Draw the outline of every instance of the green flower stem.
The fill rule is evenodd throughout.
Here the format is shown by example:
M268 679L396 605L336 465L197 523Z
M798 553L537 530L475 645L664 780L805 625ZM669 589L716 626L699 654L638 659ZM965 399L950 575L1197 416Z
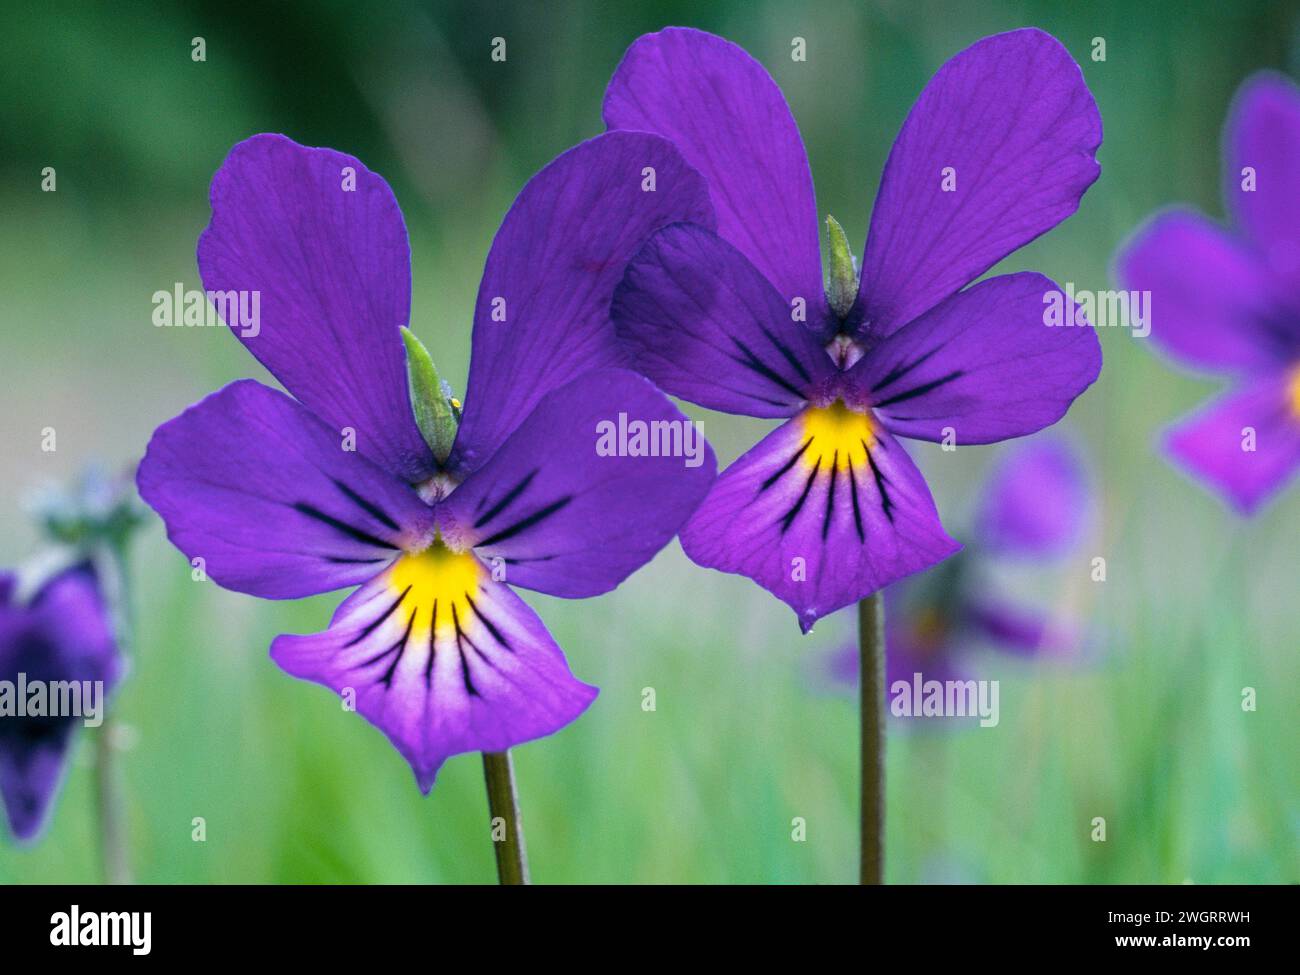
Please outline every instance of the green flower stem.
M882 593L878 591L859 602L861 762L860 884L880 885L884 883L884 850L885 660L884 607Z
M96 812L98 821L104 882L113 885L124 885L133 883L127 849L123 815L113 759L116 746L114 742L115 728L107 718L97 730L96 745Z
M525 885L530 883L525 843L516 792L512 761L509 751L482 754L499 882L503 885ZM499 825L504 825L504 837L498 840L496 835Z
M117 885L132 884L132 879L125 823L115 761L118 737L115 723L106 713L103 723L96 730L96 810L105 883ZM104 559L109 576L107 594L115 626L114 632L120 653L124 658L132 637L132 617L129 595L126 542L123 537L105 546L108 557Z

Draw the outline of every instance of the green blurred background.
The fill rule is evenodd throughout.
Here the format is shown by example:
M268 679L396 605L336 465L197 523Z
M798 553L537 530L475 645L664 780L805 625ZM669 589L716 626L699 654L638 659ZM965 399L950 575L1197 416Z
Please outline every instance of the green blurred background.
M0 370L0 565L34 554L39 540L21 506L31 491L92 461L133 466L155 426L230 379L267 375L223 329L155 329L150 296L179 282L199 288L193 249L208 216L207 183L232 143L264 130L354 153L392 183L410 228L415 289L412 326L458 389L464 389L473 300L487 247L505 209L528 176L571 144L599 133L602 89L628 43L667 24L698 25L744 45L784 88L809 149L822 214L834 213L860 251L881 166L910 104L943 60L985 35L1030 24L1053 32L1079 60L1103 114L1102 175L1071 220L1003 263L1096 290L1107 287L1114 249L1153 208L1183 200L1219 217L1220 127L1234 89L1256 68L1300 69L1300 20L1295 3L775 2L394 3L5 4L0 41ZM1030 599L1087 623L1089 646L1077 663L983 665L1003 682L998 727L927 735L891 725L888 761L888 879L897 882L1297 882L1299 682L1297 564L1300 492L1293 489L1251 521L1241 520L1152 451L1157 431L1217 389L1169 368L1146 343L1118 329L1103 333L1105 371L1062 424L1088 454L1095 509L1085 544L1056 570L1018 579ZM856 877L857 726L853 694L829 692L816 677L828 653L853 633L843 613L801 639L792 613L747 580L694 568L675 543L611 595L582 602L530 596L579 675L603 691L587 715L554 737L515 749L533 876L539 882L849 882ZM283 676L266 654L274 634L322 629L338 596L275 604L195 583L153 516L135 551L137 646L114 713L127 732L122 761L135 873L151 882L487 882L495 878L478 756L451 759L428 799L385 739L324 689ZM47 835L26 850L0 839L0 882L97 881L91 738L83 733ZM980 475L1003 447L916 450L948 525L960 536ZM705 426L722 462L731 462L770 425L710 413ZM57 453L40 452L40 429L58 429ZM1089 561L1107 558L1108 582L1089 581ZM57 193L40 192L42 167L57 168ZM507 38L508 61L490 61L492 37ZM1244 686L1258 688L1258 712L1241 711ZM1090 841L1094 816L1107 818L1107 842ZM807 62L790 60L793 36L807 39ZM1106 62L1089 60L1093 37L1106 38ZM207 842L191 841L192 818L207 820ZM194 36L206 39L207 62L190 60ZM656 689L657 711L641 710L642 688ZM793 818L807 821L807 841L791 841Z

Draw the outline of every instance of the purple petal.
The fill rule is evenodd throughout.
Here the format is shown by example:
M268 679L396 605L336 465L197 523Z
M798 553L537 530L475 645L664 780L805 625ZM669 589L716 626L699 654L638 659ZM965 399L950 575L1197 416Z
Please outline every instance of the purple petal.
M454 754L473 751L496 752L556 732L583 712L598 692L573 677L560 650L534 612L506 586L494 581L487 568L470 553L453 553L439 543L425 553L406 556L341 603L326 632L307 636L282 635L273 642L270 655L286 673L332 688L386 735L411 766L421 789L427 794L443 761Z
M43 631L57 652L61 665L82 680L102 680L108 690L115 686L122 674L123 668L110 617L96 572L90 563L83 562L61 572L42 586L32 600L31 607L38 614Z
M790 307L743 254L716 234L695 225L677 224L655 234L632 260L614 296L611 312L621 340L631 353L633 365L667 392L714 410L763 417L788 417L806 406L808 388L836 372L829 356L806 327L792 320Z
M1010 605L1003 602L985 599L966 607L965 622L986 641L1013 654L1028 656L1060 656L1068 653L1078 646L1079 634L1071 628L1064 626L1035 610Z
M1300 339L1288 324L1285 302L1257 255L1199 214L1174 210L1153 217L1121 250L1116 266L1123 288L1150 292L1151 337L1171 356L1188 365L1212 371L1256 369L1291 359L1300 349Z
M1045 557L1063 553L1077 541L1088 504L1087 488L1080 458L1064 442L1047 439L1016 444L1005 451L984 487L982 501L976 521L976 532L981 550L991 553L1035 557Z
M39 835L46 823L66 770L68 750L75 727L73 722L60 719L23 718L5 720L14 721L21 720L31 736L30 740L19 743L0 740L0 794L12 834L19 841L29 841Z
M1300 374L1271 376L1224 395L1168 432L1165 448L1181 466L1219 492L1242 514L1252 514L1264 500L1280 490L1300 465ZM1253 430L1254 450L1247 450L1250 434Z
M0 680L16 683L22 673L28 682L103 681L105 697L121 677L122 664L95 574L87 563L66 570L44 585L29 606L20 606L6 599L0 609ZM42 830L65 771L69 744L82 716L12 716L0 720L0 795L12 832L20 840L31 840Z
M713 216L704 179L686 164L672 144L654 134L618 132L597 137L562 154L528 182L506 216L488 257L476 307L472 356L463 417L450 466L462 476L483 463L548 392L591 369L621 364L624 358L608 316L610 300L627 262L650 233L669 223L686 220L712 226ZM643 190L648 168L654 168L655 191Z
M805 633L816 620L904 576L935 564L961 548L943 531L925 482L901 446L862 414L849 412L839 404L827 409L810 409L785 423L724 471L680 537L687 555L700 565L747 576L794 608Z
M565 597L589 597L612 589L667 544L703 498L714 479L717 463L702 433L645 378L626 370L596 370L547 395L492 459L452 493L442 509L449 524L442 529L448 537L494 561L494 576L515 585ZM658 451L659 456L634 456L636 424L660 424L643 444ZM621 443L629 455L608 455L604 449Z
M1101 119L1078 65L1056 39L1036 29L1023 29L983 39L948 61L928 84L908 116L885 165L866 243L859 295L865 329L876 335L890 335L976 278L995 263L1061 222L1076 210L1081 196L1100 174L1094 154L1102 139ZM945 170L955 173L955 190L944 191Z
M191 559L204 558L206 574L227 588L269 598L295 598L361 583L407 548L420 549L432 539L434 515L411 488L358 453L347 451L345 441L298 402L251 380L233 382L157 429L136 477L141 495L163 518L170 540Z
M1268 266L1280 281L1286 282L1294 300L1293 311L1300 311L1300 299L1294 299L1300 287L1300 92L1292 81L1279 74L1263 73L1249 79L1238 94L1226 128L1228 166L1225 175L1225 193L1230 206ZM1254 170L1254 190L1245 191L1242 172L1247 166ZM1299 315L1292 324L1300 324Z
M641 37L631 45L611 80L604 99L604 118L608 128L652 131L673 140L691 165L705 175L717 214L717 233L736 246L775 287L787 304L797 296L807 300L810 322L820 322L828 315L824 297L816 205L807 156L795 122L782 93L766 70L740 47L712 34L685 28L670 28Z
M212 217L198 244L198 265L205 289L211 292L260 292L260 320L255 327L230 329L287 390L334 429L354 428L359 452L410 483L424 479L432 470L433 458L416 425L409 397L404 348L399 329L408 324L411 290L409 247L402 215L387 183L353 157L327 149L302 147L284 136L263 134L235 145L213 179L210 192Z
M1100 342L1088 326L1050 326L1044 323L1045 295L1060 289L1043 275L1026 272L987 279L951 297L869 351L849 375L892 433L929 441L941 441L948 426L961 444L989 443L1035 432L1061 419L1073 401L1098 377L1101 365Z

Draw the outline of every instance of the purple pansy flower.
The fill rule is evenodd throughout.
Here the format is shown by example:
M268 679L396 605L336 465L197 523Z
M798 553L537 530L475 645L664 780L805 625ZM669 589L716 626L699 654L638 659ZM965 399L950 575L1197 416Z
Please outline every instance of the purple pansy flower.
M926 680L942 681L968 678L963 659L974 646L990 646L1018 656L1057 656L1077 647L1078 633L1038 611L999 596L988 572L993 562L1015 560L1041 563L1066 554L1078 542L1087 510L1087 488L1081 460L1061 441L1046 439L1015 446L1001 460L985 485L964 551L929 572L886 589L886 691L898 680L911 684L917 672ZM838 649L829 660L830 676L837 682L857 684L860 653L855 643Z
M86 716L17 714L19 693L40 683L48 690L55 682L101 682L105 698L121 675L122 663L95 570L88 561L63 570L45 582L30 600L18 602L16 576L0 571L0 678L10 699L0 715L0 794L11 830L20 841L33 838L42 828L65 770L69 747L76 727Z
M1236 226L1231 232L1195 212L1175 210L1158 215L1123 248L1117 266L1125 288L1150 292L1153 337L1170 357L1191 367L1232 375L1236 388L1174 428L1166 435L1165 448L1178 464L1225 495L1238 512L1251 513L1300 469L1300 92L1286 77L1263 73L1248 80L1238 94L1224 132L1226 207Z
M782 93L763 67L739 47L711 34L673 27L633 43L608 86L603 112L609 129L654 131L671 139L708 181L718 228L680 223L655 234L632 260L615 296L612 316L639 369L670 394L722 411L785 421L722 474L681 535L686 553L701 565L748 576L793 607L805 632L820 617L953 554L959 547L943 530L924 480L894 435L977 444L1029 434L1057 421L1100 371L1100 345L1090 328L1046 328L1043 297L1057 286L1034 272L1003 275L969 285L992 265L1067 218L1099 173L1100 117L1078 67L1058 41L1034 29L985 38L943 65L921 95L893 146L880 183L858 283L837 309L824 292L816 206L805 149Z
M171 541L224 587L268 598L295 598L355 585L322 634L278 636L270 653L286 672L355 697L356 709L390 738L427 792L445 758L466 751L494 752L557 731L587 708L598 691L576 679L537 615L504 582L563 597L587 597L611 590L672 538L714 479L712 452L691 468L678 456L598 456L597 425L624 415L640 421L688 422L646 379L625 369L608 315L610 297L624 263L647 234L673 221L713 222L706 185L667 140L642 132L601 135L561 155L528 183L508 213L489 253L476 306L468 390L455 443L444 463L437 462L413 416L401 328L407 324L411 293L409 248L402 216L388 184L353 157L263 134L236 145L212 181L212 220L198 243L198 266L208 292L260 291L261 327L233 331L293 396L248 379L230 384L157 429L137 475L141 495L163 517ZM655 170L654 192L643 190L645 169Z

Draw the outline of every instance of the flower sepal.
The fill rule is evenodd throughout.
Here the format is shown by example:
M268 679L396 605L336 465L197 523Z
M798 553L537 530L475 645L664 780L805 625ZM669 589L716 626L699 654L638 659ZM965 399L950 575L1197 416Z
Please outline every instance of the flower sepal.
M449 456L456 437L460 415L460 404L451 394L450 386L439 377L429 352L409 328L401 327L401 334L405 346L410 397L418 428L439 464L443 464Z

